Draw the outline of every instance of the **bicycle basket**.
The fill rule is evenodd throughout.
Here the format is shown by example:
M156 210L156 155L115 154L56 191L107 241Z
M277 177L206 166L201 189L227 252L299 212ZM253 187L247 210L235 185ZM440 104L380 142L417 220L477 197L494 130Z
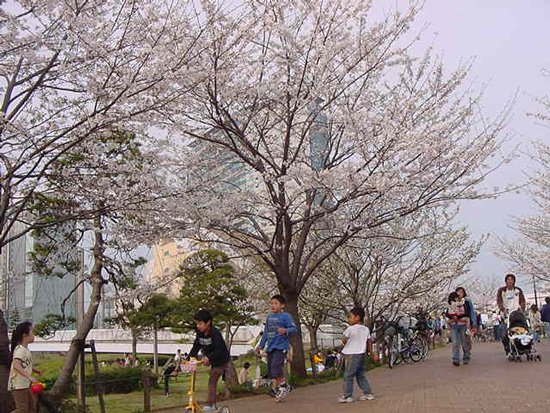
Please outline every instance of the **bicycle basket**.
M197 363L185 363L181 365L181 371L184 373L188 373L195 372L197 369Z
M409 329L417 323L417 319L413 317L407 316L402 316L397 319L398 326L402 329Z
M384 334L389 336L393 336L397 334L397 327L396 325L392 323L389 323L384 326Z

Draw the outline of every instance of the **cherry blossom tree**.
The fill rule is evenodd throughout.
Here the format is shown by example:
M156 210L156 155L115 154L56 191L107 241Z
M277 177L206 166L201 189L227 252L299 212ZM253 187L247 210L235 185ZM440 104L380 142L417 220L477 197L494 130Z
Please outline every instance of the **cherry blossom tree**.
M533 142L534 151L530 156L537 169L528 175L527 193L529 194L536 209L536 213L530 216L518 217L514 220L513 227L518 235L516 239L511 240L501 239L495 253L513 263L515 270L520 273L546 281L550 281L550 220L549 216L550 208L550 145L542 141ZM541 107L540 112L530 114L540 126L550 129L550 96L543 96L537 100ZM543 75L550 77L550 71L544 70Z
M472 299L475 305L475 307L482 311L488 312L493 309L496 309L496 301L495 299L498 288L503 285L504 276L493 274L489 276L482 276L476 277L468 282L468 294Z
M112 0L78 0L67 2L40 0L13 0L0 5L0 146L0 248L25 233L54 224L51 219L39 220L29 210L36 197L48 189L42 184L57 159L106 130L141 130L150 123L149 115L175 97L173 90L164 86L177 80L181 92L185 92L187 82L192 83L196 79L186 72L186 63L191 59L200 31L193 27L192 1L153 2L137 0L123 2ZM96 211L81 210L83 218L93 216ZM61 222L79 218L69 215L57 218Z
M142 151L137 136L131 133L113 132L102 136L97 136L94 145L80 145L55 162L47 177L52 196L38 198L39 202L34 207L38 216L46 215L59 223L58 216L79 216L80 210L97 211L92 218L75 220L69 231L55 231L61 224L33 231L36 240L33 255L34 269L36 273L54 276L49 268L59 262L70 262L72 252L80 245L89 245L93 262L90 272L81 282L91 285L90 302L77 328L61 371L52 389L52 395L60 396L65 390L89 332L93 327L97 312L104 295L104 285L108 282L122 288L133 282L135 274L127 270L142 265L142 260L131 256L131 246L126 245L115 229L134 219L134 212L156 196L154 175L154 156ZM52 261L51 256L57 257Z
M550 208L550 198L549 194L550 186L550 146L540 142L535 144L536 153L532 156L534 164L539 167L531 178L527 190L530 195L537 211L532 216L516 217L513 226L518 236L515 240L501 239L496 254L510 261L514 267L514 271L546 281L550 281L550 219L548 215Z
M320 274L316 274L304 288L305 294L301 301L309 314L313 312L318 316L331 317L345 322L348 311L354 307L364 308L370 324L376 323L383 316L391 319L404 309L414 311L420 306L425 310L439 306L453 284L468 272L470 265L477 256L485 238L478 241L471 241L465 228L455 228L452 224L455 214L445 216L441 213L430 217L425 214L418 214L393 221L385 236L368 239L356 238L337 250L323 265L322 281L317 280ZM399 238L407 231L407 238Z
M88 145L92 152L94 140L106 132L117 130L140 132L149 126L151 114L186 90L198 77L187 71L187 64L192 58L201 32L192 0L158 1L75 0L70 2L44 0L12 0L0 2L0 250L4 245L29 232L80 219L94 220L105 211L105 204L97 202L92 209L80 208L65 209L63 214L36 215L36 205L53 196L48 176L59 160L83 145ZM101 252L101 235L96 234L96 251ZM165 86L178 83L177 93ZM2 376L0 387L6 388L7 378ZM92 185L109 184L106 179ZM100 274L100 267L94 267L95 274ZM100 297L95 290L94 297Z
M215 10L219 18L203 32L204 52L191 63L206 79L177 104L162 108L174 135L166 154L174 159L173 186L188 189L176 202L162 206L174 233L182 230L220 239L231 247L260 257L277 277L278 288L287 300L287 311L299 321L298 299L304 286L323 262L354 237L374 238L391 221L423 209L437 208L459 200L484 197L478 188L495 163L489 159L499 150L505 115L490 122L477 111L481 96L467 86L468 65L447 72L430 49L422 58L413 57L408 47L415 39L407 34L419 7L414 1L404 13L396 11L376 22L369 1L334 1L304 0L271 2L244 0L226 11L205 0L206 13ZM303 377L305 370L301 333L291 338L295 350L293 373Z

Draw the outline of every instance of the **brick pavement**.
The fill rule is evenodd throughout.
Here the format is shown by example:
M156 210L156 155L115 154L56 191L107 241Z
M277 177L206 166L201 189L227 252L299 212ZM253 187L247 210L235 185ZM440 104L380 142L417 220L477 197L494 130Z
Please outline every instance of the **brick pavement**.
M224 403L231 408L232 413L270 413L274 412L297 413L319 413L339 411L345 413L371 412L382 413L462 413L466 412L487 413L535 413L550 412L550 343L546 342L538 345L538 349L543 358L543 362L531 363L509 363L505 357L500 343L475 344L472 362L469 366L454 367L451 363L450 346L430 353L427 360L414 364L396 366L394 370L384 367L371 371L368 375L377 400L358 402L342 405L336 402L337 397L341 392L342 382L338 381L297 389L282 403L276 403L268 395L240 399Z

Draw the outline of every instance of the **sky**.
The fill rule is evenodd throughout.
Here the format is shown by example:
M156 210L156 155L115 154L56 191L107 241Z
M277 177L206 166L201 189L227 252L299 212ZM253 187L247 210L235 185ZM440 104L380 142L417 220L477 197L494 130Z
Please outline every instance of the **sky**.
M549 46L550 24L550 0L426 0L425 6L418 16L415 26L428 25L423 34L423 42L433 43L435 50L441 53L444 61L450 69L466 59L474 58L471 76L478 88L485 88L482 110L485 116L495 117L511 99L516 99L508 127L510 139L506 147L508 151L519 145L520 159L498 170L487 180L487 187L504 187L509 183L521 183L527 180L525 174L533 170L533 161L526 155L533 152L531 142L537 140L550 143L550 129L539 125L526 113L539 111L541 107L536 101L537 96L550 95L550 78L542 75L542 68L550 69L550 51ZM472 273L480 277L503 276L511 265L493 254L498 237L514 238L514 233L510 228L514 218L531 214L535 211L527 194L509 193L497 199L466 202L462 205L459 219L468 226L472 235L478 237L484 234L492 234L472 268ZM524 278L525 289L529 289L530 283Z

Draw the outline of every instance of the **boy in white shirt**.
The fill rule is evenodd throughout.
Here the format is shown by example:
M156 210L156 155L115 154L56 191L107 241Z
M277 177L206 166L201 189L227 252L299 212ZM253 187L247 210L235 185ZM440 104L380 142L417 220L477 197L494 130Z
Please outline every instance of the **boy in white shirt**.
M350 310L348 317L348 323L351 325L343 332L344 337L342 341L345 346L342 351L345 357L344 391L344 395L337 400L341 403L350 403L354 401L353 394L354 378L363 392L358 400L373 400L374 396L369 382L365 375L366 352L368 351L373 361L378 361L378 357L373 351L372 346L372 342L369 328L363 324L365 313L363 309L357 307Z

